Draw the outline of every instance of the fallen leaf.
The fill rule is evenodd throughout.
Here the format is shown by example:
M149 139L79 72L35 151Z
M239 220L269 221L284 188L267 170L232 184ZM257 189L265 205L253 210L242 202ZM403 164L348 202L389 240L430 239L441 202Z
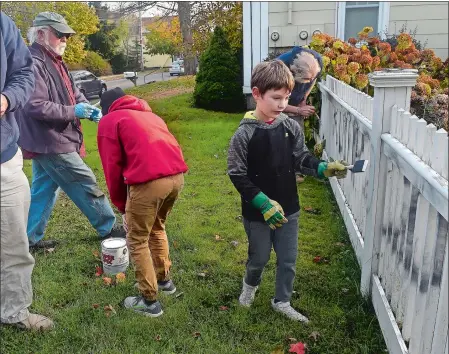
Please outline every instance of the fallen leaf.
M320 333L316 331L313 331L309 336L309 338L313 339L316 342L320 336Z
M214 157L218 159L219 155L218 157L218 154L214 154Z
M300 342L294 344L290 344L290 346L289 353L304 354L305 354L306 346L304 343Z
M93 304L92 307L95 309L97 309L100 305L96 303L97 304Z
M104 285L108 286L111 285L112 281L112 279L108 277L103 277L103 281Z
M106 317L110 317L112 314L116 314L116 312L114 308L113 309L112 305L107 305L103 307L105 308L104 309Z
M55 248L47 248L46 250L45 248L45 253L50 253L54 252Z
M282 345L280 345L276 347L270 354L284 354L284 350Z
M341 289L343 293L347 293L349 290L350 289L344 288Z
M178 248L178 244L176 240L174 240L172 244L173 248L176 248L174 249Z
M215 240L218 241L222 240L221 239L220 235L216 234L215 236Z
M202 335L201 334L200 332L193 332L193 334L192 334L194 338L198 338Z
M206 273L202 272L197 274L199 277L204 277L202 278L206 277Z
M231 241L230 243L233 247L237 247L239 243L236 241Z
M126 275L123 273L121 272L116 275L116 279L117 283L122 282L124 282L126 278Z
M161 336L159 335L158 334L155 338L156 341L160 341L161 340Z
M319 215L321 214L321 210L317 208L316 209L312 207L308 206L310 207L304 207L304 210L309 213L312 214Z
M178 298L184 295L184 292L180 292L176 294L175 297L176 298Z
M225 311L229 309L229 307L225 306L221 306L219 307L220 311Z
M335 242L335 246L342 247L347 246L345 244L341 242L337 242L336 244Z
M292 337L288 337L287 340L290 342L297 342L297 339Z
M321 257L319 256L317 256L313 258L313 262L316 263L320 263L321 261Z
M96 271L95 276L99 277L100 276L103 274L103 270L102 267L98 266L94 267L96 268Z
M93 252L92 250L92 253L95 258L99 258L100 256L100 254L98 250L94 250Z
M242 220L242 215L239 215L234 218L240 221Z

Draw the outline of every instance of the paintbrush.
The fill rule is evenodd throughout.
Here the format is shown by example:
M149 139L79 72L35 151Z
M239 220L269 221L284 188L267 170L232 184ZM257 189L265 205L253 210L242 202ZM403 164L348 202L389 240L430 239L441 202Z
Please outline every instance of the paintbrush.
M369 162L369 160L357 160L354 164L346 166L346 170L347 169L354 173L365 172ZM331 162L335 161L333 158L329 157L329 161Z

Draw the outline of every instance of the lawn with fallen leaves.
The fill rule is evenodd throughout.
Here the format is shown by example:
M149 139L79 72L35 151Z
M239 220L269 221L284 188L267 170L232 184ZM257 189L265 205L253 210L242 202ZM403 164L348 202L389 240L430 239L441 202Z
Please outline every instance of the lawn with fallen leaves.
M159 318L148 318L123 308L121 304L125 296L136 295L134 274L130 265L125 275L107 276L101 272L100 241L88 221L70 200L61 192L46 232L46 238L56 239L61 243L53 249L35 253L36 264L33 275L34 301L30 310L50 316L56 322L56 330L45 334L24 332L8 327L1 327L0 353L256 353L371 354L385 353L385 344L370 302L362 299L359 290L360 271L340 214L328 183L308 177L299 187L302 209L299 234L299 255L292 304L308 316L311 322L308 326L288 320L271 309L270 300L273 295L276 263L273 252L254 303L249 310L238 305L247 252L247 239L241 222L240 197L226 174L226 160L229 141L243 115L218 113L191 108L191 93L168 97L161 92L192 89L194 78L186 77L164 82L137 87L128 91L148 100L154 112L164 118L181 145L190 171L185 175L185 187L167 223L172 262L172 277L179 291L171 296L159 296L165 313ZM103 191L107 191L96 144L96 124L83 121L88 154L86 162L92 168ZM25 166L26 175L31 176L31 169L28 161Z

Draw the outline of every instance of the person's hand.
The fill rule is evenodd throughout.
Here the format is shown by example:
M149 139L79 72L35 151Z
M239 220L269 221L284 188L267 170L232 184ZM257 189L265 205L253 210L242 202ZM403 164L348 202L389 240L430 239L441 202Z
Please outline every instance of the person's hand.
M96 107L94 107L94 109L89 119L97 123L99 122L102 117L102 113L101 110Z
M330 163L325 162L321 162L318 167L318 175L321 177L335 177L338 179L345 178L347 175L347 166L349 166L349 163L343 160L336 160L338 161L328 162Z
M95 109L99 109L87 103L82 102L84 103L79 103L75 105L75 116L78 118L83 119L90 119Z
M315 114L315 110L314 106L308 105L304 105L302 106L298 106L297 108L297 112L296 112L298 116L308 117Z
M126 233L128 233L128 227L126 219L126 214L122 214L122 219L123 227Z
M2 94L1 95L1 101L0 116L3 116L8 108L9 104L9 103L6 97Z
M260 192L252 201L251 203L255 208L259 209L263 216L265 221L272 230L275 230L276 228L283 227L281 226L289 221L285 218L283 210L279 203L275 201L268 198L264 193Z

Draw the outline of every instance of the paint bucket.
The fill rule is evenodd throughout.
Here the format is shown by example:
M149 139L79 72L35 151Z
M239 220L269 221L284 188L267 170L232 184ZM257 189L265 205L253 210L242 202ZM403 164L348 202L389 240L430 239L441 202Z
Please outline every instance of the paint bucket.
M102 250L102 257L103 269L104 273L111 275L117 274L121 272L125 272L129 264L129 259L128 248L126 243L126 239L120 238L110 238L101 242L101 246Z

